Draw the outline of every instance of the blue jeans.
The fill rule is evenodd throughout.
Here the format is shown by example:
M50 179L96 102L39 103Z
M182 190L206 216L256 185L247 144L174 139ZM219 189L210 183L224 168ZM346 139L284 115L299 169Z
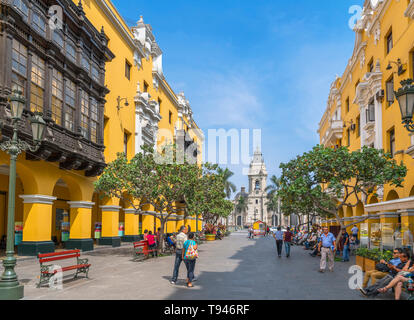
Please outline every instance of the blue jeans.
M344 245L343 252L343 260L345 261L349 261L349 245Z
M182 250L178 249L177 249L176 253L176 257L174 267L173 276L171 281L176 282L177 282L179 271L180 266L182 261Z
M285 248L286 256L289 257L290 255L290 250L291 244L292 243L288 242L283 243L285 244Z
M186 264L187 272L187 278L188 278L190 283L193 282L194 278L194 273L196 261L196 259L192 260L184 260L185 266Z

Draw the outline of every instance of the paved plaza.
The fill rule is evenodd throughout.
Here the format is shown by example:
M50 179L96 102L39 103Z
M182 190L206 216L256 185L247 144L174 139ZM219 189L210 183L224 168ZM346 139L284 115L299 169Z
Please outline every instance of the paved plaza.
M277 258L274 239L270 238L247 239L247 232L237 232L221 241L202 244L199 251L200 258L197 262L196 269L197 281L193 290L185 287L186 272L184 264L181 266L179 280L176 286L170 284L174 258L170 256L139 262L132 261L132 244L93 252L83 255L92 265L88 279L80 278L74 281L72 272L65 273L63 290L54 290L47 288L36 289L39 273L39 264L36 259L19 261L16 270L20 279L25 285L25 299L56 299L97 300L108 299L157 300L161 299L182 300L194 299L199 300L273 300L282 299L293 300L297 299L316 300L353 300L366 299L359 292L348 289L348 268L354 263L336 263L335 272L318 273L319 259L310 257L307 251L300 247L293 247L291 258ZM386 299L392 298L389 294Z

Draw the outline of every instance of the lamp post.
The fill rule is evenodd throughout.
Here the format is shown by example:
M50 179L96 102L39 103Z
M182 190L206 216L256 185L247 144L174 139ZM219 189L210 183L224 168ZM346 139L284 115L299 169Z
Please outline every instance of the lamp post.
M412 79L402 80L401 83L402 87L398 91L394 92L399 104L402 118L402 122L405 128L410 132L414 132L413 116L414 108L414 87Z
M10 157L9 190L8 203L7 244L6 251L6 257L3 261L4 271L0 280L0 300L15 300L23 298L24 286L19 284L17 276L14 269L16 265L16 259L14 256L14 231L15 209L16 164L17 156L25 151L29 150L35 153L40 147L44 129L46 124L43 119L41 113L35 113L31 120L32 133L33 133L34 146L22 140L18 139L18 125L21 120L22 115L25 104L25 100L20 91L14 91L9 98L13 130L13 134L12 138L5 141L0 144L0 149L8 153ZM0 127L4 127L3 122Z

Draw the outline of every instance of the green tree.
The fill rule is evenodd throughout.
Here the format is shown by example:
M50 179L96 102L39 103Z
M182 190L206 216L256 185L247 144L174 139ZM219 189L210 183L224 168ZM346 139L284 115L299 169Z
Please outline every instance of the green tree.
M278 176L273 175L270 179L270 184L266 187L265 191L267 192L268 199L270 199L275 196L277 197L278 190L280 189L280 178L276 177Z
M267 209L272 212L275 213L275 212L279 212L279 221L280 219L279 224L281 224L281 214L279 211L280 209L279 201L278 192L280 188L280 180L281 179L274 175L270 178L270 184L266 187L265 191L267 192L267 198L268 200L267 205Z
M334 217L342 230L352 225L344 225L338 212L345 206L355 207L360 203L366 204L368 197L375 194L376 189L380 186L387 184L400 188L408 171L402 162L399 166L391 155L381 150L365 147L361 150L350 152L346 146L335 149L318 145L308 152L285 164L281 164L282 173L281 180L281 186L278 194L282 202L283 212L314 212L323 217ZM369 217L365 216L360 218L358 222L364 221Z
M143 151L130 160L127 160L124 154L119 154L116 160L109 164L100 178L95 184L95 189L104 196L109 197L115 197L123 200L128 203L136 210L137 214L141 213L143 206L149 204L153 206L155 211L153 215L156 219L160 220L161 228L161 248L162 252L164 248L164 235L165 225L172 214L178 213L182 210L179 203L185 200L187 195L191 195L198 179L199 167L195 164L190 164L184 160L177 162L177 153L174 145L166 145L162 154L160 154L149 147L144 146Z
M230 199L232 193L236 191L236 186L231 182L228 180L235 174L227 168L223 169L219 167L217 169L217 173L220 175L222 175L224 180L225 186L225 192L228 199Z
M223 177L225 185L225 192L228 200L229 199L230 199L232 193L236 191L236 186L231 182L228 180L235 174L227 168L223 169L219 167L217 170L217 173ZM228 217L227 215L226 222L226 229L228 229Z
M207 163L202 165L199 169L198 179L192 191L192 195L187 198L187 205L189 212L197 216L201 215L205 223L216 224L219 218L227 218L231 212L233 207L231 201L226 200L225 185L226 184L225 177L219 169L217 165Z

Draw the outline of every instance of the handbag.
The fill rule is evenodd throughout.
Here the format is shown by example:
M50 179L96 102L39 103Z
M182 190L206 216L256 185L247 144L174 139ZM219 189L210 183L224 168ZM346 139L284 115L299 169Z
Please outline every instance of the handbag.
M185 255L184 259L187 260L194 260L198 258L198 250L194 248L194 246L192 242L187 249Z
M376 264L375 268L376 270L382 272L387 273L391 270L390 269L386 264L382 263L377 263L379 264Z

